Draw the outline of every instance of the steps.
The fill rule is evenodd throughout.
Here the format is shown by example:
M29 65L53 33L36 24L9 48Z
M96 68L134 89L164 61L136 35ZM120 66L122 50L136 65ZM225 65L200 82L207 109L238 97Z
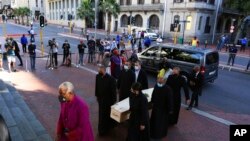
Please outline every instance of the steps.
M9 82L3 82L0 78L0 113L4 118L9 129L12 140L13 141L52 141L51 137L50 137L45 129L42 124L38 121L33 113L25 102L22 97L16 90Z

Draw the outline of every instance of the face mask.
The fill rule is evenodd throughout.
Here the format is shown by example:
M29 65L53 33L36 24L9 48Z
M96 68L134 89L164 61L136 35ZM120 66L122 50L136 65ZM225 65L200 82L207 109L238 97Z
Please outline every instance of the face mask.
M60 95L59 94L58 99L60 103L64 103L68 101L62 96Z
M124 69L127 70L130 68L126 65L124 65Z
M139 66L135 66L135 70L138 71L139 71L140 67Z
M157 83L158 88L159 87L163 87L163 84L159 83Z

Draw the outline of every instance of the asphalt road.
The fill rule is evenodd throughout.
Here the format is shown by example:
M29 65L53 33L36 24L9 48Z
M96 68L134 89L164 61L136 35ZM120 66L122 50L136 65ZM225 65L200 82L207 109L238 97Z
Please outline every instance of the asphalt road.
M250 115L250 109L249 111L250 103L250 75L242 73L236 72L230 72L227 70L220 70L218 79L214 83L204 86L203 93L201 97L200 96L200 101L201 109L207 111L221 110L221 111L238 114L246 114ZM80 41L76 39L63 37L57 34L65 31L61 27L53 25L44 27L44 36L45 50L48 51L48 49L46 46L49 40L55 37L61 46L65 39L67 39L71 45L72 52L77 52L77 45ZM9 24L7 24L7 34L20 34L27 33L29 27L26 28ZM245 57L237 57L235 64L245 65L249 59ZM155 74L149 74L150 85L153 86L155 82ZM220 61L225 62L227 61L228 55L226 54L220 54ZM35 23L34 27L35 33L39 33L39 25ZM39 34L36 37L36 41L39 50ZM97 38L104 38L104 35L97 34ZM1 27L0 31L1 35L3 33ZM62 49L59 49L59 52L62 52ZM16 39L19 40L20 36ZM94 34L89 34L92 35Z

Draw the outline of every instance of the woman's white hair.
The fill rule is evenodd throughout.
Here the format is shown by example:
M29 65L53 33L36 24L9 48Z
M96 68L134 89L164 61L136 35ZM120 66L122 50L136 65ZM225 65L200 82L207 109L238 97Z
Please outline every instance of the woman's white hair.
M74 87L72 83L70 82L66 82L68 81L64 82L59 85L59 89L67 90L66 91L66 93L73 93L74 89Z

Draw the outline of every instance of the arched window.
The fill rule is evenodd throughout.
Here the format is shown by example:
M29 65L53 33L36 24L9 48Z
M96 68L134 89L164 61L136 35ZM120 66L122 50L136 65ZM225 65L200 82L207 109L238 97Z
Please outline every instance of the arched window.
M142 27L143 23L143 20L141 15L136 15L135 18L135 24L133 25L140 27Z
M137 3L140 4L144 4L144 0L138 0Z
M128 16L126 15L122 15L120 20L121 26L122 27L127 27L128 23Z
M159 19L157 15L152 15L151 17L150 15L149 22L149 28L155 29L159 29Z
M192 16L187 16L187 20L188 22L186 24L186 30L190 30L191 29L192 21Z

